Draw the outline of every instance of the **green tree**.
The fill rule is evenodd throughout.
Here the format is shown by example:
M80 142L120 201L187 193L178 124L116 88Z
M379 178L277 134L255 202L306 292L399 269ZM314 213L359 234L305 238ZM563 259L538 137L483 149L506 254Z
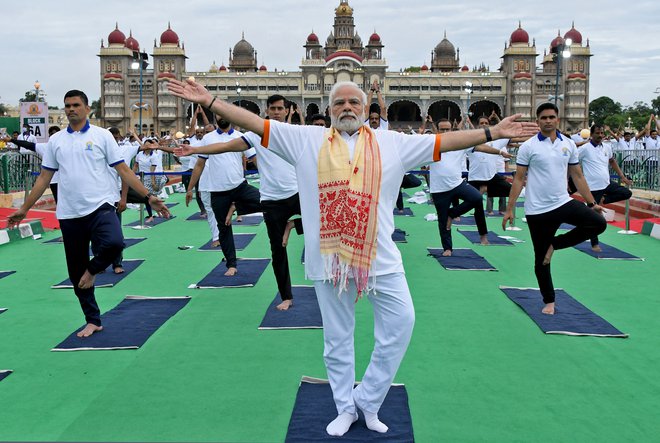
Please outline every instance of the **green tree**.
M624 108L623 113L626 118L630 118L632 122L632 127L639 131L648 123L650 115L654 112L649 105L640 101L636 101L638 102L634 102L632 106L628 106Z
M36 100L36 95L35 91L29 91L25 92L25 97L20 99L19 98L19 102L35 102Z
M8 109L6 104L0 103L0 116L4 116L4 114L8 112Z
M656 116L659 116L660 114L660 96L657 97L651 101L651 105L653 112Z
M607 117L611 116L622 113L622 106L619 102L614 102L610 97L602 96L590 102L589 107L589 122L601 123L605 122Z
M101 103L100 99L98 99L91 102L90 106L91 110L90 117L93 118L101 118Z

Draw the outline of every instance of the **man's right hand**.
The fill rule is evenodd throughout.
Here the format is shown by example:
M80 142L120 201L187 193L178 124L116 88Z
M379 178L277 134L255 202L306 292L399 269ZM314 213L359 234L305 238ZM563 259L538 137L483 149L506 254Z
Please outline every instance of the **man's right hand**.
M26 211L22 209L18 209L18 210L11 214L8 218L8 228L11 229L18 227L18 226L22 220L26 217L27 211Z
M192 201L193 195L192 191L187 191L185 197L185 201L186 207L188 207L190 202Z
M506 230L506 226L507 222L508 221L510 225L513 225L513 222L514 218L511 210L507 209L503 217L502 226L503 230Z

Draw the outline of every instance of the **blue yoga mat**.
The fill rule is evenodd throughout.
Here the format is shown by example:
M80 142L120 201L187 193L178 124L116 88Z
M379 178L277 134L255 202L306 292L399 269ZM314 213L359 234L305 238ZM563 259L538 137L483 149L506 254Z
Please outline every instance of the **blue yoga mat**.
M495 246L502 245L513 246L513 243L505 239L498 237L493 231L488 231L487 238L490 244ZM459 228L458 232L465 236L471 243L475 244L480 245L480 236L478 231L474 231L460 230Z
M263 216L259 214L253 214L251 215L246 215L242 216L242 221L238 222L235 218L231 221L233 226L256 226L260 224L263 220Z
M270 262L270 259L249 258L251 259L239 259L237 263L238 274L232 276L224 276L227 269L224 260L200 281L196 284L190 284L189 289L227 288L236 287L252 287L256 284Z
M403 243L407 243L407 238L406 240L407 232L398 228L395 228L394 232L392 234L392 239L394 242Z
M62 342L51 350L55 351L104 350L139 349L153 334L157 330L189 302L191 297L169 297L155 298L135 296L127 296L120 304L102 315L101 319L104 329L86 338L77 338L76 333L83 329L84 325L70 335Z
M233 233L235 249L237 250L241 250L245 249L256 235L257 234L251 233ZM211 246L213 240L210 240L198 249L200 251L222 251L221 246L215 247Z
M169 218L165 218L161 217L155 215L152 222L150 223L146 223L145 221L145 226L149 226L153 227L171 220L177 217L173 215L172 214ZM130 227L139 226L140 224L139 218L138 220L128 224L123 225L126 227ZM145 219L147 218L145 215Z
M476 222L474 218L474 216L462 216L461 215L460 220L456 221L457 220L452 220L452 226L476 226Z
M623 333L605 320L590 310L561 289L555 289L555 300L556 306L554 315L546 315L541 312L544 305L539 289L531 288L517 288L500 286L500 289L513 301L524 310L527 314L539 327L545 334L555 334L580 336L616 337L627 338L628 334Z
M17 271L0 271L0 279L4 278L10 275L15 273Z
M10 370L0 370L0 381L4 380L7 377L14 371Z
M587 241L574 246L574 248L591 256L598 259L619 260L644 260L644 259L633 255L603 243L599 243L599 244L603 252L596 252L592 250L590 241Z
M405 207L402 212L399 212L399 210L395 208L392 213L396 216L414 216L414 214L412 210L408 207Z
M494 271L498 270L486 260L471 249L452 249L452 256L447 257L442 255L444 249L434 248L427 248L430 255L436 259L446 270L471 270Z
M175 203L166 203L165 205L168 209L178 205L179 203L177 202Z
M197 212L187 218L185 219L188 221L205 221L208 219L206 218L202 218L200 212Z
M303 247L301 255L301 264L305 265L305 248Z
M280 311L275 308L282 301L278 292L273 301L268 307L265 315L258 329L315 329L322 328L322 319L315 291L312 286L292 286L293 300L293 306L286 311Z
M115 274L111 265L102 273L96 275L94 288L112 287L120 282L143 263L144 259L132 259L130 260L124 260L123 263L124 273L119 274ZM57 284L50 287L54 289L73 288L73 286L69 278Z
M328 435L326 431L326 425L338 415L333 399L330 386L326 381L303 377L298 390L285 441L289 443L328 442L340 441L345 442L414 442L414 437L407 392L404 385L392 385L389 390L378 413L379 419L389 427L388 431L382 434L369 430L366 426L363 415L359 412L359 418L343 437L333 437Z

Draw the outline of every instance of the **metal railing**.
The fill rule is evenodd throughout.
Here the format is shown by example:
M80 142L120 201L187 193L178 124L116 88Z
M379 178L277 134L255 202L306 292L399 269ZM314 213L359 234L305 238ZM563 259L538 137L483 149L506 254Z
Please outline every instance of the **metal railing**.
M41 160L36 154L23 154L16 152L6 152L0 154L0 192L7 194L8 193L24 191L31 188L34 184L36 178L31 172L39 172L41 168Z

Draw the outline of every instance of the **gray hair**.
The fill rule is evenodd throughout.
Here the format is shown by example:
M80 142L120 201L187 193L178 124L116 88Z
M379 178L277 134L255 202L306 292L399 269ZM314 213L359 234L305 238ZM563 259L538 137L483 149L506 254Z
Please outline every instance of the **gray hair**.
M365 92L361 89L359 85L354 82L348 81L340 82L333 85L329 94L329 103L331 107L335 97L338 90L343 87L348 86L353 87L359 91L363 106L367 104L367 96Z

